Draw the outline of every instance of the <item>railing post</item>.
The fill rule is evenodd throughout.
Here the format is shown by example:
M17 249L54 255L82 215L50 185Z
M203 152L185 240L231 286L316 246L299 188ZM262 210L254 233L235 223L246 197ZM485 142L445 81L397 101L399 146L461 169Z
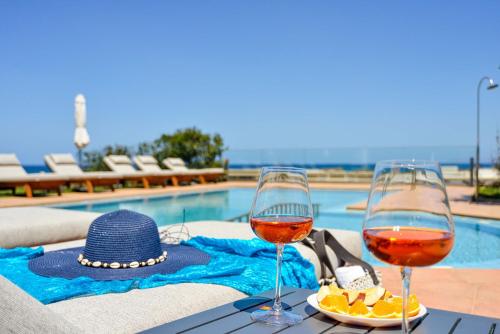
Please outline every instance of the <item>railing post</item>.
M474 159L472 156L470 159L470 185L473 186L474 184Z

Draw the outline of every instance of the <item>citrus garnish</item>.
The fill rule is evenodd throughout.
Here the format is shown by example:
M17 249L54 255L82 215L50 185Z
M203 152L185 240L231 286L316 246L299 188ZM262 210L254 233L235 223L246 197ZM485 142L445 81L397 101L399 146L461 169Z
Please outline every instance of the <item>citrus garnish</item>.
M319 304L324 298L330 294L330 290L328 286L322 286L319 290L317 294L317 300Z
M320 307L327 310L332 312L336 312L345 314L349 312L349 306L346 297L342 295L328 295L319 303Z
M348 290L340 288L335 284L331 284L328 286L322 286L317 294L317 300L321 308L331 312L343 314L348 314L352 316L387 319L390 318L402 318L402 306L403 302L401 297L392 295L392 293L381 287L375 287L362 290ZM420 303L415 295L411 294L408 298L408 317L413 317L418 315L420 311Z
M378 300L373 307L372 312L373 315L378 318L391 318L396 316L396 310L395 305L387 301L383 300Z
M416 296L417 295L411 294L413 295L410 295L408 303L408 316L410 317L415 316L419 313L420 309L420 304Z
M411 294L408 299L408 316L410 317L415 316L419 313L420 309L420 304L417 298L414 294ZM387 300L387 301L395 306L395 310L398 317L402 317L402 298L400 297L393 297Z
M330 294L335 295L341 295L343 294L345 290L338 287L337 285L331 284L329 287Z
M356 300L353 305L349 308L349 314L353 316L369 316L370 312L364 302L360 300Z

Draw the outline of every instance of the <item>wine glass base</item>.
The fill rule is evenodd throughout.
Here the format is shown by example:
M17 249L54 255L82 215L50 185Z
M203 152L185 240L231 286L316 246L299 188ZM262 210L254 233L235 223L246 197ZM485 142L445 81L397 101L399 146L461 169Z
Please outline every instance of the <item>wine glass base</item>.
M286 311L281 311L283 312L277 313L272 310L258 310L251 313L251 317L254 321L263 323L267 325L277 326L288 325L295 325L300 323L303 321L303 317L301 315Z

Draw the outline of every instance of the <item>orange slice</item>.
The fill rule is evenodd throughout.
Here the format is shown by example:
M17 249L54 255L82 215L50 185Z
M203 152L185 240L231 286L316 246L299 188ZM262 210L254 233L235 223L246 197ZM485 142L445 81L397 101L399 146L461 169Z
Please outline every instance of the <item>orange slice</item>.
M364 316L366 317L370 315L370 312L364 302L360 300L356 300L353 305L349 308L349 314L353 316Z
M336 295L341 295L343 294L345 290L340 288L336 285L335 284L331 284L328 286L329 290L329 294Z
M391 318L396 316L396 309L395 305L387 301L383 300L378 300L375 304L372 309L372 315L378 318Z
M415 316L419 313L420 309L420 304L417 298L414 294L409 295L408 306L408 316L410 317ZM402 298L400 297L393 297L387 300L395 306L397 314L398 317L402 317Z
M329 311L334 312L345 314L349 313L349 306L346 297L343 295L328 295L319 303L320 307Z
M420 305L419 301L416 296L417 295L412 294L409 296L408 307L408 315L409 317L416 316L420 311Z

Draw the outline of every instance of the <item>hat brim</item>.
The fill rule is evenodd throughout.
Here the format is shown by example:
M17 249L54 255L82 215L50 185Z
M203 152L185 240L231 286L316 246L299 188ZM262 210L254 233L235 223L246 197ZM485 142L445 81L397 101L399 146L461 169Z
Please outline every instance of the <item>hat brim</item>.
M167 259L155 265L136 268L124 269L98 268L83 266L77 260L79 254L83 253L84 247L80 247L48 252L41 256L30 260L28 265L30 270L36 274L47 277L58 277L70 279L84 276L97 280L127 280L137 278L145 278L157 274L171 274L188 266L195 265L206 265L210 260L210 256L206 253L193 247L181 245L169 245L161 243L161 247L168 252Z

